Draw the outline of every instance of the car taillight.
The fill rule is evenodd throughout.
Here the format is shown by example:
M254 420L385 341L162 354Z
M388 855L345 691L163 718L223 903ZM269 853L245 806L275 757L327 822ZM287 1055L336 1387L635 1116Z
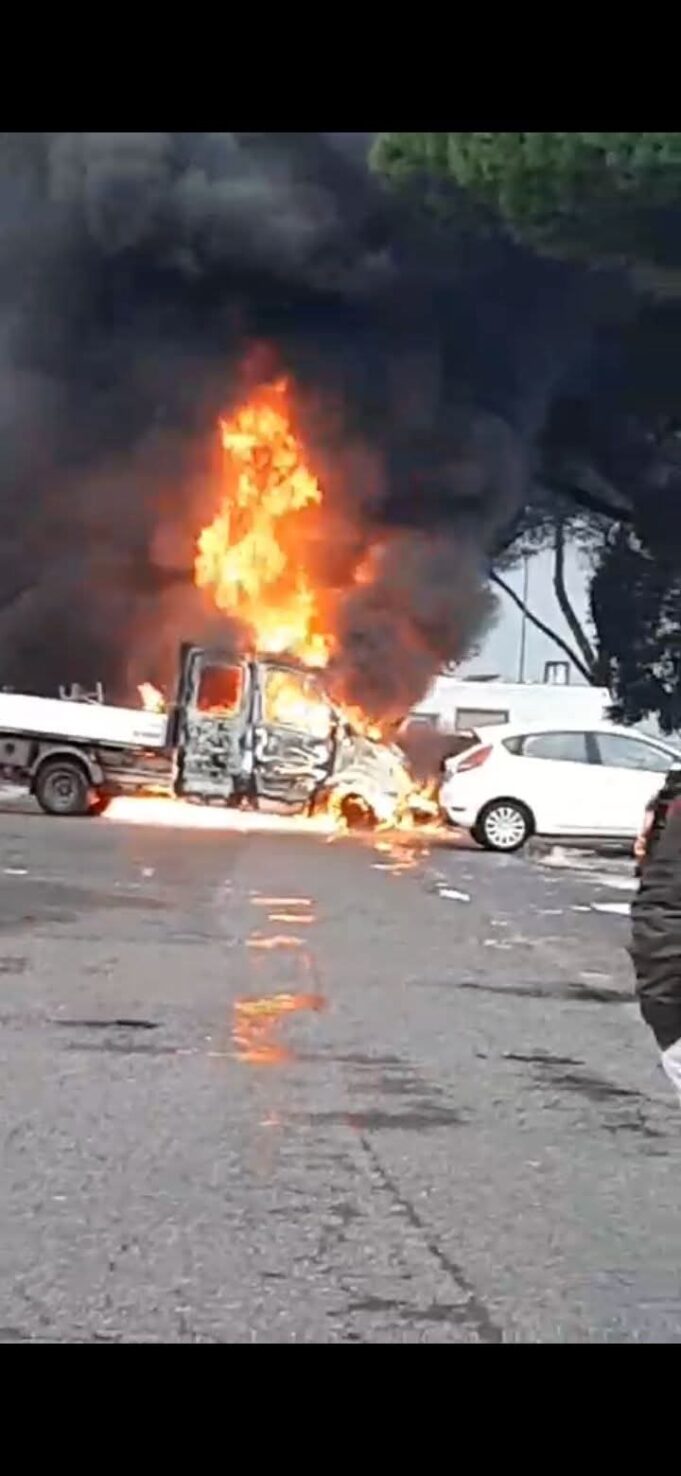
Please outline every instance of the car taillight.
M460 761L456 767L456 772L459 773L474 769L484 764L492 752L492 746L486 746L469 753Z

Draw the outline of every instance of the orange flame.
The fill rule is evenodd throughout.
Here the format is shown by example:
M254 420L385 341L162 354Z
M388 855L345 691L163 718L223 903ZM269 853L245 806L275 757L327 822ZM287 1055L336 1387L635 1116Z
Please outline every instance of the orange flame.
M300 516L322 503L323 491L306 463L304 452L291 423L287 382L283 380L259 391L230 418L221 421L222 444L226 454L225 491L217 516L199 534L194 574L197 587L210 591L218 608L250 625L258 651L274 653L291 653L310 665L325 665L331 650L330 636L321 629L317 599L300 553Z
M217 608L250 629L253 652L293 656L306 667L325 667L335 650L329 601L315 586L311 535L318 539L324 493L308 462L293 421L289 383L284 379L260 388L228 418L219 422L225 469L221 500L215 516L198 534L194 566L194 584L209 595ZM344 741L343 722L367 738L380 740L381 728L355 707L332 708L311 672L281 665L267 670L263 692L263 723L303 731L324 743L335 734ZM430 788L416 789L405 765L399 795L387 801L381 816L370 798L340 789L328 802L327 822L339 832L363 820L388 827L437 817L437 804ZM357 583L372 583L380 550L373 549L359 563L354 576ZM147 681L138 688L143 706L150 711L165 711L163 695ZM262 949L300 946L285 935L269 939L251 939L249 946ZM285 907L273 920L289 922ZM115 818L122 818L121 800ZM158 823L164 823L157 808Z
M155 687L149 682L143 682L138 687L138 691L143 709L150 712L161 713L165 712L166 708L166 704L165 699L161 691Z
M293 655L309 666L325 667L334 648L333 634L325 625L305 557L305 546L301 536L301 517L323 504L323 490L306 463L305 451L292 426L289 382L282 380L258 390L231 418L220 421L222 445L226 454L224 495L217 515L199 534L194 569L195 585L210 592L217 607L251 627L255 650L265 653ZM329 709L312 691L302 693L300 679L272 673L268 690L269 720L296 726L296 715L321 739L328 737ZM343 716L358 732L379 740L380 728L359 709L344 707ZM357 582L370 582L374 572L371 556L366 557L356 572Z

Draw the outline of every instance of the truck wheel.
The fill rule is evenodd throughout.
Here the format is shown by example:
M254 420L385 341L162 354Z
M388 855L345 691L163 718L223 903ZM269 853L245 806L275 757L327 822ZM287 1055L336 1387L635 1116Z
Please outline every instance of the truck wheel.
M340 813L349 830L356 831L370 831L376 828L377 818L369 802L360 794L350 793L345 795L340 805Z
M39 771L35 783L35 795L43 811L50 815L61 816L74 816L85 815L88 811L89 785L84 771L77 762L64 758L46 762Z

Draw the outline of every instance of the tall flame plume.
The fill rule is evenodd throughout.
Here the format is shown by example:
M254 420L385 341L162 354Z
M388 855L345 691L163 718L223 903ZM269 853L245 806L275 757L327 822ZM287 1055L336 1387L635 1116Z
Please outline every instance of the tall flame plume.
M288 382L282 380L259 390L229 418L219 423L225 458L224 494L217 515L199 534L194 573L196 586L210 592L217 608L245 623L253 633L254 647L262 652L292 654L309 665L325 666L332 649L332 638L322 627L318 601L300 548L300 516L322 504L323 490L307 464L305 453L292 424Z
M319 517L324 498L322 487L312 471L294 425L289 384L283 379L258 389L231 417L220 421L221 442L225 456L221 501L214 517L198 534L194 567L194 583L209 596L217 608L249 629L252 652L294 656L307 667L325 667L335 651L328 598L323 602L315 585L310 551L310 518ZM323 740L330 734L330 708L315 684L283 670L270 676L268 699L270 719L311 733ZM382 825L408 820L410 797L420 796L420 806L427 814L435 810L425 787L417 790L405 767L398 800L374 795L372 801L358 803ZM344 718L358 731L377 740L382 734L362 711L343 705ZM148 682L139 687L142 704L151 711L163 707L163 696ZM345 829L344 790L340 788L329 814L334 829ZM355 568L356 583L370 583L375 575L371 553Z

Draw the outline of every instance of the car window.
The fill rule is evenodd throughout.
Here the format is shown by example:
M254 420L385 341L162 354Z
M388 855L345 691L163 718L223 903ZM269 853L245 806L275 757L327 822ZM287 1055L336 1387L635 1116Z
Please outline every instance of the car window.
M557 732L526 735L523 740L522 755L529 758L588 764L589 758L585 732Z
M455 720L456 729L468 729L476 727L503 725L509 722L510 716L508 710L479 708L470 708L460 707L456 709Z
M595 735L601 761L603 765L625 769L662 773L666 773L672 762L671 756L637 738L614 734L599 733Z

